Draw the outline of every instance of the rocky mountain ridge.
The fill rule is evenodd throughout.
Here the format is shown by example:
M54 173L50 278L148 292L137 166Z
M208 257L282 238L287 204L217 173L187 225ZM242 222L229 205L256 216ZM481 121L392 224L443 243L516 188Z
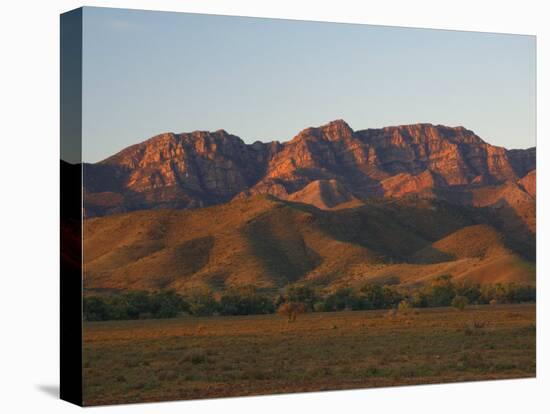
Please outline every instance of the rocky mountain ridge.
M474 194L485 191L520 192L533 199L535 194L536 149L511 150L491 145L466 128L427 124L416 124L354 131L344 120L336 120L320 127L304 129L289 141L246 144L242 139L223 130L213 132L199 131L178 134L166 133L129 147L99 163L84 165L84 208L86 218L144 209L205 207L260 194L269 194L279 198L305 202L324 208L337 208L340 203L373 198L388 198L417 197L442 199L464 205L490 205L478 201L484 198Z

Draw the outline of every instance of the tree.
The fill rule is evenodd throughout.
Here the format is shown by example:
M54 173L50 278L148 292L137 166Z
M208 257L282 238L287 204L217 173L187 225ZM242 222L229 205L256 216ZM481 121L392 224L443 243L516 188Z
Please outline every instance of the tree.
M167 290L152 295L150 299L150 307L153 317L158 318L169 318L177 316L181 312L188 310L189 306L185 300L173 290Z
M207 288L197 289L198 290L193 291L187 299L189 305L189 309L190 313L196 316L211 316L216 312L218 308L217 303L211 291Z
M368 283L361 287L360 291L364 297L366 301L367 307L371 309L380 309L386 307L386 301L383 289L380 285Z
M428 305L431 307L438 307L449 306L456 295L454 286L451 280L451 275L443 275L438 277L433 281L431 285L425 292L427 297Z
M407 313L411 307L411 303L408 300L404 299L399 302L398 307L397 309L401 312L407 314Z
M328 311L334 311L348 309L353 310L357 310L364 309L365 307L363 298L356 293L353 288L349 287L341 287L333 293L329 295L325 298L323 308Z
M381 286L376 284L366 283L360 290L363 297L363 306L367 309L382 309L396 306L403 298L403 297L396 288L387 285Z
M313 288L304 284L299 283L295 284L287 285L285 289L285 300L288 302L299 302L304 304L308 310L312 310L315 302L317 302L318 296Z
M125 299L127 304L127 314L130 319L138 319L143 315L147 314L151 312L151 306L150 295L148 292L140 291L136 291L134 292L129 292L124 294Z
M414 292L411 297L411 305L416 308L420 308L427 307L428 305L428 298L425 292L421 290Z
M525 285L525 286L521 285L523 286L518 286L515 295L514 300L517 302L535 302L536 300L536 288L532 286Z
M232 289L226 292L221 296L219 305L220 313L224 315L237 315L260 314L265 314L274 312L275 308L270 297L260 293L254 286L246 286L240 288Z
M298 314L305 313L307 309L305 304L300 302L286 302L281 304L277 310L280 315L286 316L289 323L296 320Z
M100 321L107 320L109 317L108 307L104 299L100 297L95 296L91 297L84 297L83 302L83 309L84 319L88 321Z
M465 296L458 296L458 295L453 298L451 305L457 309L463 311L469 302L467 297Z
M128 310L128 301L124 295L116 295L111 297L105 302L107 303L108 315L107 319L112 320L122 320L131 319Z
M481 298L481 288L480 284L475 284L467 280L463 280L455 285L455 292L457 296L462 296L466 297L469 303L478 303Z

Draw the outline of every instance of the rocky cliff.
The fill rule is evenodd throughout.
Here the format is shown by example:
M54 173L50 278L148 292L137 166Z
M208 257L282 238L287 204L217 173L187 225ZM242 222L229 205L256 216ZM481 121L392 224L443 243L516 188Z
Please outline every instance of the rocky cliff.
M165 133L130 147L99 163L84 165L84 206L87 217L144 209L171 208L198 208L259 194L270 194L280 198L312 203L325 208L334 208L340 203L376 197L395 198L410 196L445 199L460 204L472 204L473 194L485 188L512 186L530 197L535 197L535 149L511 150L491 145L466 128L426 124L419 124L353 131L345 121L337 120L320 127L304 129L289 141L246 144L238 137L221 130L215 132Z

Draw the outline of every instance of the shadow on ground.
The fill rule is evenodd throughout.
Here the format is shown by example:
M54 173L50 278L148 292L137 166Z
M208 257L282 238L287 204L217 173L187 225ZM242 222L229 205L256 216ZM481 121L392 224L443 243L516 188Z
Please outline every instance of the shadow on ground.
M59 385L57 384L41 384L36 386L36 388L45 394L57 399L59 398Z

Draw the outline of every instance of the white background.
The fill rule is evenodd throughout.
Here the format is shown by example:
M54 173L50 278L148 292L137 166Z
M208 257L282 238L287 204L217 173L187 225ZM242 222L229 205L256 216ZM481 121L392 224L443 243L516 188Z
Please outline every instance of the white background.
M1 3L0 21L0 412L75 412L79 408L58 400L58 189L59 144L59 13L84 5L77 1L42 1L5 0ZM383 2L307 0L87 1L87 5L362 23L537 34L538 69L538 362L537 379L90 408L93 411L144 413L142 412L273 413L306 411L309 412L538 413L550 410L548 308L548 221L541 207L548 205L549 83L550 61L548 12L544 10L545 1L404 0Z

